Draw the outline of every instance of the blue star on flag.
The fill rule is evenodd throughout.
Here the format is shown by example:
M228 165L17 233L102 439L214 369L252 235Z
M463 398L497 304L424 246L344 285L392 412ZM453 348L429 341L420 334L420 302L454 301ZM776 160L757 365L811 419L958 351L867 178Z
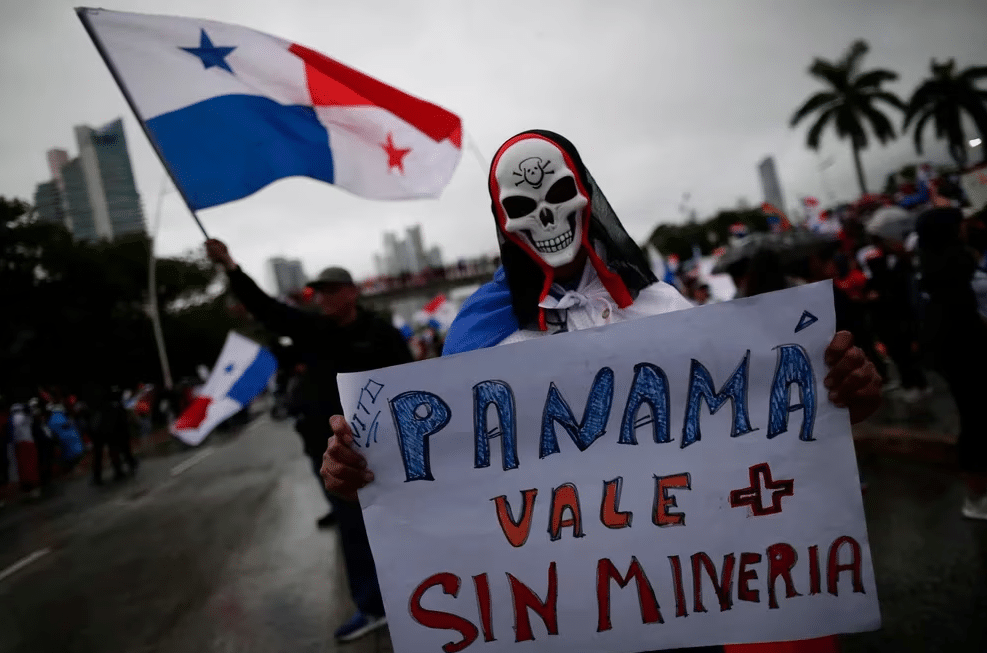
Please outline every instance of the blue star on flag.
M200 46L193 48L181 47L181 49L199 58L202 62L206 70L212 67L219 67L232 74L234 73L225 59L237 47L215 47L205 30L201 28L200 41Z
M224 368L224 372L228 374L232 372L235 368L234 364L231 363Z

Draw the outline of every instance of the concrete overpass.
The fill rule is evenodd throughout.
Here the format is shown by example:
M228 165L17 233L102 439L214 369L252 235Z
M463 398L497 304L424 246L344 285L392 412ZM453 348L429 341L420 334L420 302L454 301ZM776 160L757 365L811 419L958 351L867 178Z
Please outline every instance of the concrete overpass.
M476 287L491 280L499 263L495 261L487 261L474 265L470 265L464 268L450 267L436 274L411 276L381 280L367 280L362 283L362 302L371 309L395 314L400 316L410 323L414 314L437 295L444 294L449 298L455 300L457 295L464 294L471 288ZM455 291L462 289L461 294ZM460 296L459 301L466 298Z

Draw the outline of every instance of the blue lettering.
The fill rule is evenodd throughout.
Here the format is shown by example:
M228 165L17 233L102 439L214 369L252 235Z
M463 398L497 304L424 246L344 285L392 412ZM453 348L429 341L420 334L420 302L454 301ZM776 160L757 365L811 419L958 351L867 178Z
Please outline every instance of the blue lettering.
M813 441L813 432L816 409L815 390L815 379L808 355L802 347L796 344L788 344L777 347L778 359L770 396L769 413L768 438L773 438L788 430L789 413L802 409L803 413L799 437L803 441ZM789 404L791 384L796 384L799 392L799 403Z
M635 366L634 377L623 416L619 440L620 444L637 444L636 430L649 424L653 424L653 435L655 443L665 443L671 440L669 432L669 392L667 376L661 368L649 363L640 363ZM638 412L643 404L650 406L650 415L637 419Z
M475 468L488 467L490 464L490 439L501 435L503 470L518 468L516 432L515 401L510 386L501 381L488 380L474 386L474 416ZM494 429L488 431L488 408L492 403L495 408L500 425Z
M555 385L551 383L543 414L539 458L560 452L555 432L554 423L560 424L576 445L580 451L584 451L596 440L604 434L612 405L614 385L614 373L610 368L604 367L597 373L587 399L582 421L577 424L570 408Z
M715 414L729 398L733 412L733 424L730 437L735 437L757 430L751 427L748 411L748 376L750 351L748 350L738 367L717 393L713 393L713 381L707 369L697 360L693 359L691 365L685 417L681 447L683 448L701 439L701 432L699 420L700 401L705 398L711 414Z
M392 415L395 422L407 481L420 480L435 480L430 472L429 453L427 438L444 428L451 419L451 411L448 405L437 395L423 391L409 391L394 397L389 403Z

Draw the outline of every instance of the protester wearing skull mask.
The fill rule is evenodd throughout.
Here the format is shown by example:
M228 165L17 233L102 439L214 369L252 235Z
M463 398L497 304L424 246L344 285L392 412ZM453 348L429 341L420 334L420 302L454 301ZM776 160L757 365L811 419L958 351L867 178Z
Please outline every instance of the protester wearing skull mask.
M452 354L688 308L692 305L670 285L657 281L640 249L630 238L569 140L549 131L533 130L516 135L501 146L494 158L488 181L503 263L492 280L466 301L447 335L443 355ZM881 378L863 353L853 345L849 332L838 332L824 356L831 371L824 382L835 405L848 407L854 423L872 414L879 405ZM331 419L334 434L323 457L322 475L328 489L349 500L357 500L357 490L374 479L363 457L350 446L352 434L344 418L338 415ZM790 644L743 647L746 652L784 651L823 653L835 650L835 639L826 638ZM694 651L721 651L723 647L705 647Z

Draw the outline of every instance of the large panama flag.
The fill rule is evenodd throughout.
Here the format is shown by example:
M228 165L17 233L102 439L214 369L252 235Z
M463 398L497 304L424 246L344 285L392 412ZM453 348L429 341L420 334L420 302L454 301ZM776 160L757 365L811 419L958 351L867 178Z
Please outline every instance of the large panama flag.
M77 13L193 211L240 199L279 179L291 176L306 176L334 184L360 196L375 199L402 199L438 196L452 176L461 154L462 126L458 115L398 90L308 48L244 27L206 20L78 8Z

